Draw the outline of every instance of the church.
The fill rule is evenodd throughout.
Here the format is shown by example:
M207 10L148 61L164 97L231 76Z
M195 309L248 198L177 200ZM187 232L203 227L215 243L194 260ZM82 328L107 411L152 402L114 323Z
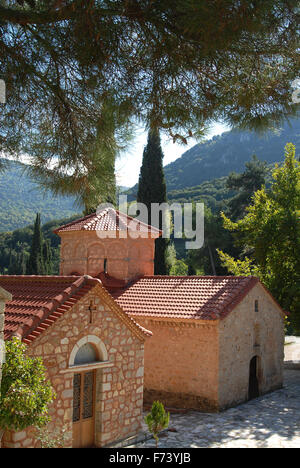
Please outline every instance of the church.
M27 346L29 355L42 357L50 380L57 396L50 409L49 431L66 430L65 447L102 447L120 444L139 433L141 429L143 406L159 399L169 408L188 408L203 411L220 411L281 387L283 380L284 312L256 277L214 277L204 276L178 277L153 275L155 239L162 235L160 231L111 208L107 208L60 227L54 232L61 237L60 276L0 276L0 329L4 321L4 339L17 335ZM15 448L38 447L33 427L21 432L6 432L3 439L3 446ZM4 309L5 321L1 317Z

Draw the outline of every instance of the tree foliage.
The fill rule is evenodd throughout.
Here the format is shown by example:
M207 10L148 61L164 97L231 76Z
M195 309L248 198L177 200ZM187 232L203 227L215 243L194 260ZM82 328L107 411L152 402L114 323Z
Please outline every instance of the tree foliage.
M205 208L204 217L204 244L202 248L189 251L187 257L187 262L189 266L189 270L190 274L213 275L213 276L226 274L226 268L223 267L217 253L217 249L226 249L231 255L235 255L239 254L239 250L234 247L232 234L225 230L219 213L213 213L209 208Z
M234 173L229 174L226 185L229 190L235 190L239 192L229 201L228 205L230 217L234 219L241 218L245 213L245 208L250 204L253 194L263 186L266 181L266 176L268 172L268 168L266 162L262 162L253 154L252 160L245 164L246 168L244 172L240 174Z
M34 226L30 225L25 228L18 229L12 232L0 233L0 274L9 274L18 275L27 273L27 265L32 247L32 240L34 232ZM46 267L45 274L59 274L60 250L60 237L53 233L53 229L79 218L79 213L78 215L68 218L61 219L48 222L42 226L43 250L44 264Z
M26 346L18 338L14 338L6 343L6 358L2 368L2 375L0 401L0 432L8 429L17 431L22 430L29 426L43 427L49 420L48 411L48 406L52 402L55 395L45 375L45 370L41 358L32 358L26 355Z
M138 122L167 131L173 139L185 142L188 137L202 135L205 126L214 120L223 120L234 126L256 128L263 128L289 115L296 115L298 106L291 103L291 82L298 76L298 0L204 0L141 0L0 0L0 61L1 77L6 82L7 100L0 115L0 150L13 154L28 154L32 156L33 170L44 181L55 187L55 179L65 188L71 172L78 188L83 182L87 172L92 175L91 165L97 167L104 185L110 184L112 174L108 169L118 153L126 144L134 126Z
M52 255L50 241L49 239L44 239L43 233L41 228L40 215L41 214L37 213L32 237L30 252L26 268L26 274L31 275L51 275L53 272Z
M269 192L264 188L255 192L252 204L248 207L246 216L242 219L235 222L223 215L225 229L235 232L236 241L239 245L247 248L251 255L242 262L221 254L223 264L233 273L256 274L268 288L273 295L286 310L291 312L291 322L296 332L300 333L300 164L295 157L295 146L287 143L285 153L285 164L281 167L277 166L273 172L273 182Z
M159 440L158 435L162 430L167 428L169 424L170 414L166 412L164 407L162 403L158 401L154 401L150 412L145 417L145 421L148 427L150 433L152 433L155 439L156 443L156 448L158 445Z
M137 202L142 203L148 208L148 224L151 224L151 212L152 204L156 203L159 204L167 202L166 186L163 168L163 155L159 133L154 130L150 130L148 136L148 141L143 153L143 159L140 173L137 197ZM155 247L154 270L155 274L166 275L167 273L167 264L166 253L168 245L168 239L161 237L155 240ZM157 227L158 229L162 229L163 219L162 221L162 213Z

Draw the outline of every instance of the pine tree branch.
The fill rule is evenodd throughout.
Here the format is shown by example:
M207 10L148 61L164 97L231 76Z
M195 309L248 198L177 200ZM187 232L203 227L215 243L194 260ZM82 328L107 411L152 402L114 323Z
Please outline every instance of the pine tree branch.
M28 24L49 24L67 20L71 20L75 18L80 14L82 14L82 9L85 3L81 0L75 0L74 2L60 9L51 9L37 12L30 9L16 9L4 7L0 5L0 19L3 21L21 25ZM96 8L95 13L100 17L117 15L121 13L120 11L100 8Z

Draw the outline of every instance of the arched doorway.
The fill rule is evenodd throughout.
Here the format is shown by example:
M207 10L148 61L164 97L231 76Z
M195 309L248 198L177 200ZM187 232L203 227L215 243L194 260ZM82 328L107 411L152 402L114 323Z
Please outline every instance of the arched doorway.
M258 358L259 357L255 356L251 359L249 369L249 382L248 399L250 400L258 397L259 395L259 390L258 369Z
M98 337L90 336L79 341L74 348L71 354L69 363L74 372L73 379L73 448L82 448L93 447L95 440L95 393L96 381L95 368L93 368L93 364L99 363L107 359L107 353L104 345Z

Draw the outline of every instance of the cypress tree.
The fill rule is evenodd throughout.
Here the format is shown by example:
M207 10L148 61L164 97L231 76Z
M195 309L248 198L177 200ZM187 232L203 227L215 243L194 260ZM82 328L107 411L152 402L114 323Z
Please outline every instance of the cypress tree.
M8 274L11 275L15 274L16 262L16 257L14 251L13 253L11 249L10 248L9 259Z
M43 255L44 267L44 271L46 275L50 275L52 272L52 256L50 243L48 239L46 239L43 244Z
M37 213L35 222L34 226L34 230L30 252L30 255L28 260L26 273L29 275L43 275L45 272L44 268L43 251L43 240L40 222L40 215L41 214Z
M163 157L164 157L161 146L160 136L158 130L150 130L148 134L148 141L143 153L143 159L140 173L137 197L137 201L146 205L148 210L148 224L151 224L151 203L162 203L167 202L166 185L163 168ZM161 237L155 240L155 248L154 271L155 275L166 275L168 272L166 257L166 252L168 244L168 240ZM157 228L162 229L162 218L161 216Z

